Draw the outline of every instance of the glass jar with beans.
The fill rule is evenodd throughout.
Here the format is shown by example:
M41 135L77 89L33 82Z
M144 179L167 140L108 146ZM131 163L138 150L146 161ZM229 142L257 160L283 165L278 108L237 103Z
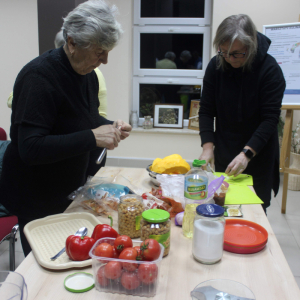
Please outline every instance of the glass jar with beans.
M132 238L139 238L141 235L141 230L140 223L144 209L143 200L141 196L133 194L129 194L120 197L120 201L118 205L118 227L120 235L126 235Z
M141 227L141 240L143 241L147 239L154 239L164 246L164 252L163 256L169 255L170 247L170 231L171 227L170 216L169 212L159 209L150 209L142 212Z

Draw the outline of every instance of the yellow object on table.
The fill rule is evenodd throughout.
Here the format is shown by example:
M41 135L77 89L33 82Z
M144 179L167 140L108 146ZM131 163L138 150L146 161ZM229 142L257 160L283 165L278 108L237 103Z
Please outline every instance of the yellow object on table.
M190 165L179 155L177 154L173 154L162 159L160 158L156 158L153 162L151 168L152 171L161 174L183 174L187 173L190 169Z

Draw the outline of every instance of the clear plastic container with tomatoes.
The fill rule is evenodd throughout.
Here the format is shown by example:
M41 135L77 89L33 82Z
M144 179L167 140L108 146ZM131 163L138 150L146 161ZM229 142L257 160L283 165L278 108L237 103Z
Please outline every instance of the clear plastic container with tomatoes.
M120 201L118 205L118 230L120 235L126 235L132 238L139 238L141 235L140 219L141 221L143 211L145 210L142 197L138 195L134 194L129 194L120 197Z
M129 260L125 259L104 257L95 255L95 251L98 246L104 243L110 244L112 247L114 244L115 238L101 238L93 246L89 253L92 260L93 273L95 282L96 289L101 292L125 294L130 295L147 297L151 297L155 296L157 290L160 266L164 251L163 245L159 244L160 248L159 257L155 260L151 261L135 260ZM141 241L133 241L133 247L140 247L143 242ZM124 251L130 248L127 248L122 251Z

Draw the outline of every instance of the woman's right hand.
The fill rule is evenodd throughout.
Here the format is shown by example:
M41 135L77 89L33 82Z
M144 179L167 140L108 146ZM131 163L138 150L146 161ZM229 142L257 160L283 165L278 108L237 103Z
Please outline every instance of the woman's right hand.
M205 160L206 162L206 164L202 166L207 166L208 162L213 170L214 170L214 147L213 143L205 143L203 146L203 151L200 157L199 156L199 160Z
M114 148L118 146L118 144L121 140L121 134L120 130L112 125L104 125L92 130L96 140L97 147L106 148L109 150L113 150Z

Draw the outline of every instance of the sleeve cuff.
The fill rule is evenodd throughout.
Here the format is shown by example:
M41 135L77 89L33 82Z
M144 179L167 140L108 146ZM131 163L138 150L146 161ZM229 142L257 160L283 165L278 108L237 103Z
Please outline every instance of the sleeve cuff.
M214 135L214 133L212 132L202 132L204 133L200 133L201 141L201 146L203 147L204 144L209 142L213 142L211 143L215 144Z

